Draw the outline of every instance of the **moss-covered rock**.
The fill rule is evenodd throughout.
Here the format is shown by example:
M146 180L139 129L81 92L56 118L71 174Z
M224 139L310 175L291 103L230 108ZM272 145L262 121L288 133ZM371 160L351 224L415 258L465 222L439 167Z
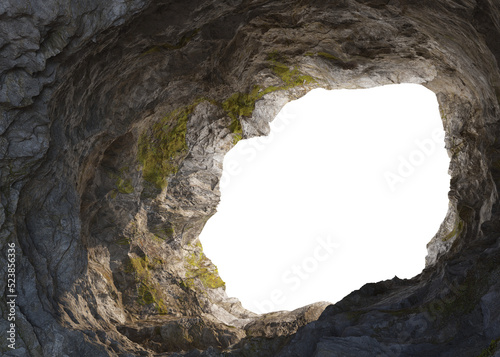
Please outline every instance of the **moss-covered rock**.
M186 127L188 118L195 107L194 105L177 109L167 115L161 120L143 133L140 137L138 143L138 159L143 167L143 178L158 188L163 189L167 183L167 178L177 172L179 164L187 153L188 149L186 141Z
M500 338L494 340L492 340L489 346L482 351L477 357L493 357L496 351L498 351L500 342Z
M267 59L271 70L284 84L277 86L269 86L265 88L255 84L248 92L238 92L233 94L228 98L222 102L222 107L227 113L231 120L229 128L234 135L233 145L242 139L242 130L240 118L245 117L251 117L255 108L255 103L265 95L280 90L286 90L298 86L317 82L314 78L301 72L296 66L290 66L283 61L282 57L276 51L269 54Z
M137 285L136 284L137 292L137 301L139 305L154 305L159 314L165 314L169 311L163 299L161 287L152 278L150 269L155 267L159 263L156 261L152 261L147 256L143 257L131 257L129 260L129 265L126 271L133 274Z
M186 285L192 288L195 287L195 280L199 280L205 288L216 289L221 287L225 289L225 284L218 274L218 270L205 255L202 249L201 243L198 240L194 245L193 250L189 252L185 258L186 278Z

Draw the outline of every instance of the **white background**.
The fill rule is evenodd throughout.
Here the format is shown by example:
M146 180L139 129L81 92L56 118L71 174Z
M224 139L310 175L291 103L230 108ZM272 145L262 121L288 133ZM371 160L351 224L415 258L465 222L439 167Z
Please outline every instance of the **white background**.
M271 136L240 141L225 157L223 178L221 182L222 197L216 214L208 221L200 237L206 254L218 268L229 296L240 298L244 307L259 313L286 309L290 310L318 301L335 302L364 284L394 277L409 278L420 273L425 263L426 245L437 231L447 211L449 182L448 170L449 160L444 145L444 135L435 94L420 85L404 84L361 90L314 90L301 99L287 104L273 122Z

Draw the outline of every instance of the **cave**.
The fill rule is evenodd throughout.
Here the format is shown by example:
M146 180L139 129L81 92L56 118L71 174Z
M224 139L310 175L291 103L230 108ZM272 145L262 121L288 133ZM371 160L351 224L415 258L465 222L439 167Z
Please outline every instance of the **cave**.
M336 302L366 283L393 278L411 278L423 270L427 253L426 244L439 228L448 209L449 159L444 143L444 132L435 93L420 85L400 84L359 90L334 90L314 89L299 99L286 104L270 124L270 134L240 141L224 156L223 171L219 184L221 194L216 213L208 220L199 236L205 253L217 267L220 277L224 280L228 296L237 297L246 309L258 313L295 309L319 301Z
M2 355L12 356L498 356L500 338L498 186L500 174L499 158L500 44L500 5L492 0L310 0L195 0L187 3L175 0L142 0L95 2L72 0L63 4L54 1L10 2L0 5L0 70L1 139L0 256L4 293L1 299ZM287 102L301 97L313 89L368 88L397 83L418 83L433 91L438 99L450 161L449 211L435 236L430 239L424 272L411 279L392 279L365 285L335 304L317 303L294 310L258 315L244 309L237 299L227 297L222 280L197 238L218 204L223 157L239 140L269 134L269 123Z

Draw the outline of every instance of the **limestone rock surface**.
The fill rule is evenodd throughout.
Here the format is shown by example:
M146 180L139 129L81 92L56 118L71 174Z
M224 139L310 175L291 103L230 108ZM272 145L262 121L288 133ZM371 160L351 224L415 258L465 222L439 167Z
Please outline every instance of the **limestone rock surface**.
M495 0L191 0L66 1L52 0L6 0L0 3L0 261L2 292L7 290L8 248L16 246L16 350L10 349L6 338L0 338L0 349L3 356L477 356L500 355L500 235L498 185L500 181L500 3ZM238 299L228 297L217 269L203 252L198 236L219 203L223 156L240 140L269 133L269 124L283 105L315 88L365 88L395 83L419 83L434 91L438 98L450 161L449 212L435 237L429 237L427 268L411 280L394 279L365 285L334 305L319 302L294 311L257 315L243 308ZM0 332L10 328L7 292L0 297Z

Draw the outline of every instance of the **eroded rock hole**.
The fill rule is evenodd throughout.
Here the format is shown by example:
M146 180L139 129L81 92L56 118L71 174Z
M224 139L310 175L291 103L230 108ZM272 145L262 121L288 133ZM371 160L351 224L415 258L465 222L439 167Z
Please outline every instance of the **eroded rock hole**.
M410 278L420 273L425 264L426 245L437 231L448 209L449 159L444 146L444 132L435 94L422 86L406 84L359 90L326 91L314 90L304 97L286 105L275 119L269 136L240 141L225 157L221 189L222 195L217 214L209 220L200 237L206 253L218 267L222 279L226 281L228 295L238 297L246 308L260 313L285 309L289 310L317 301L335 302L365 283L394 278Z

